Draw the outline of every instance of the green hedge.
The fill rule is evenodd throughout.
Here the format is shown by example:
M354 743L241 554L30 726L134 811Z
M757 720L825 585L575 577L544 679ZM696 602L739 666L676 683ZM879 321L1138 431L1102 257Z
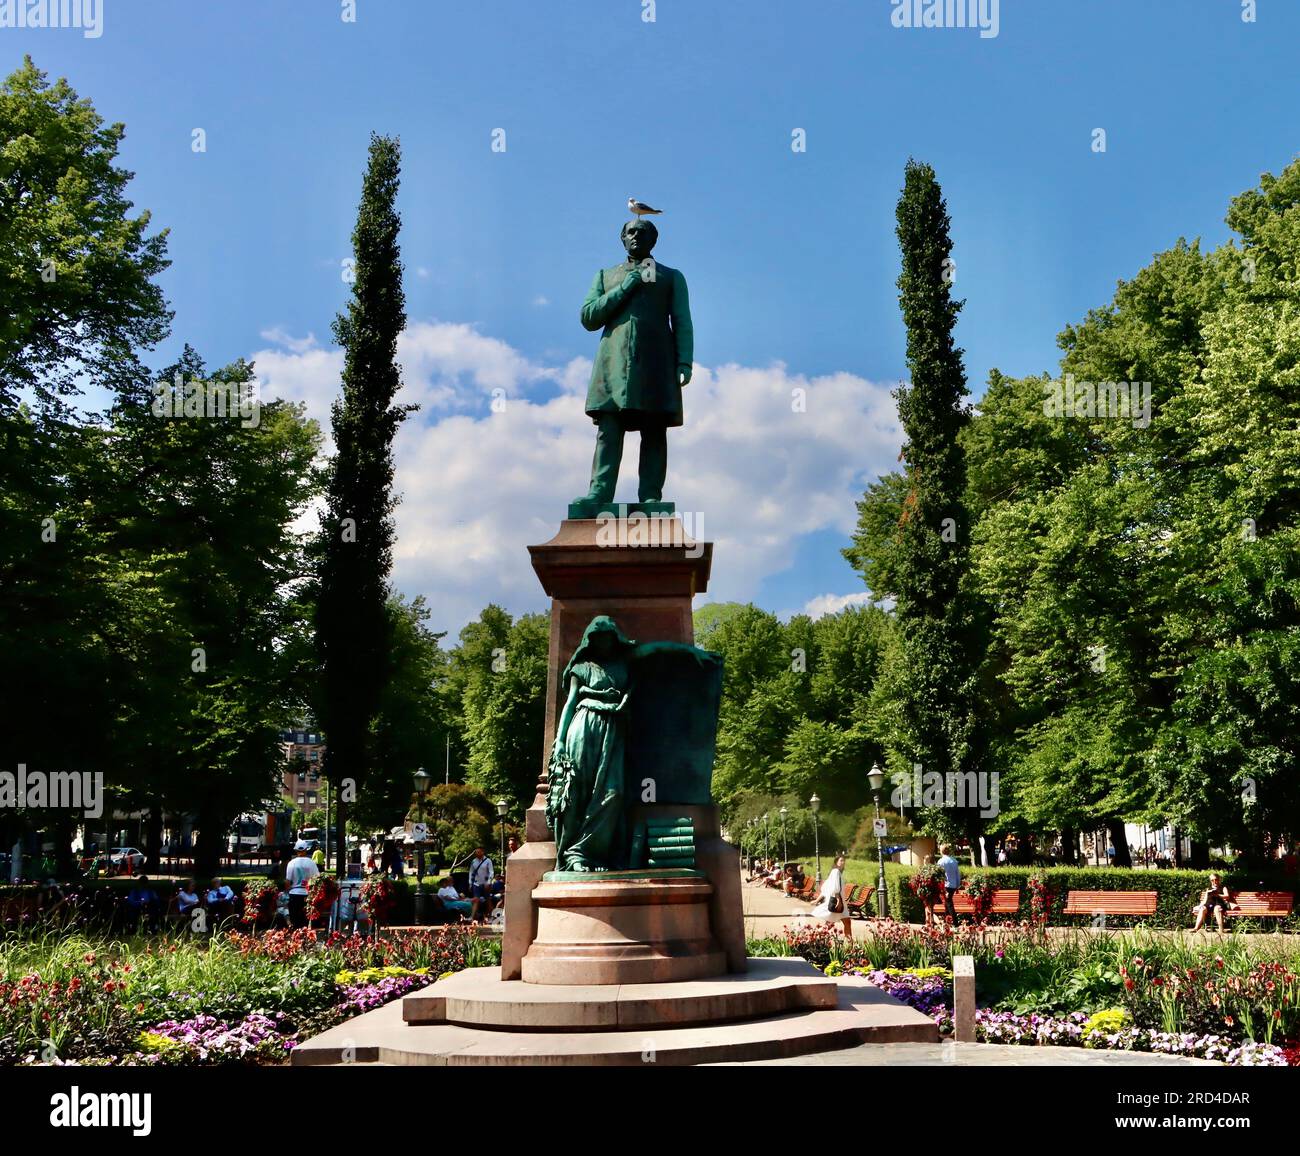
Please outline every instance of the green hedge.
M1108 925L1121 926L1137 923L1154 928L1191 928L1193 907L1208 884L1208 871L1137 869L1101 867L1035 869L1023 867L972 868L962 864L963 881L975 874L990 876L998 889L1020 889L1020 918L1031 919L1027 881L1036 874L1045 879L1053 893L1050 921L1053 925L1089 926L1090 916L1065 916L1063 910L1070 890L1157 891L1156 915L1141 919L1108 916ZM915 924L923 920L922 907L906 883L914 868L887 862L886 879L891 915ZM1300 892L1300 878L1280 872L1251 873L1228 871L1221 872L1231 890ZM1242 930L1300 930L1300 914L1294 911L1290 917L1261 919L1231 918L1224 925ZM877 882L877 864L862 860L849 860L846 874L848 883ZM873 889L869 906L874 914L877 899Z

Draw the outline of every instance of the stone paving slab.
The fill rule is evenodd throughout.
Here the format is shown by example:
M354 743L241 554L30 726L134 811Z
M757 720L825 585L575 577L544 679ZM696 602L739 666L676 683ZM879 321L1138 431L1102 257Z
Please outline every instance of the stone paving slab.
M1094 1050L1076 1047L976 1044L946 1041L942 1043L897 1043L871 1044L791 1058L749 1061L757 1065L842 1066L1027 1066L1118 1067L1223 1067L1216 1061L1143 1052Z

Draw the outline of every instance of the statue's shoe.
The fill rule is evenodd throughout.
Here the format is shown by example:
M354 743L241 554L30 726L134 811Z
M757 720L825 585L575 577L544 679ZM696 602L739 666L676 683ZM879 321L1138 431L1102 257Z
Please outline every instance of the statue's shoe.
M568 516L569 520L596 519L603 515L619 518L625 518L633 514L653 516L672 516L675 512L675 503L658 500L639 501L634 503L624 503L616 502L612 499L599 498L588 495L573 500L568 507Z

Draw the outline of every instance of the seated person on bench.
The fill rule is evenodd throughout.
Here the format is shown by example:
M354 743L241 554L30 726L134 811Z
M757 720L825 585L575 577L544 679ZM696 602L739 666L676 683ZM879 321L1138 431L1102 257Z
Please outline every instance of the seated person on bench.
M472 902L462 898L454 886L451 877L442 879L437 894L442 901L445 908L449 911L463 915L470 915L472 908Z
M1196 917L1192 931L1199 931L1203 928L1209 911L1213 910L1218 932L1224 931L1224 912L1229 909L1236 909L1238 905L1232 901L1231 891L1223 884L1221 877L1218 873L1211 873L1209 888L1201 894L1200 901L1195 909Z

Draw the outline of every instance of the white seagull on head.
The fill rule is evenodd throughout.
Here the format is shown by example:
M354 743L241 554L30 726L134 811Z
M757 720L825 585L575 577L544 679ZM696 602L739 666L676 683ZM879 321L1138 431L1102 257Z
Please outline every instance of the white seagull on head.
M644 203L639 201L630 196L627 203L630 212L639 217L646 215L659 215L662 211L651 207Z

